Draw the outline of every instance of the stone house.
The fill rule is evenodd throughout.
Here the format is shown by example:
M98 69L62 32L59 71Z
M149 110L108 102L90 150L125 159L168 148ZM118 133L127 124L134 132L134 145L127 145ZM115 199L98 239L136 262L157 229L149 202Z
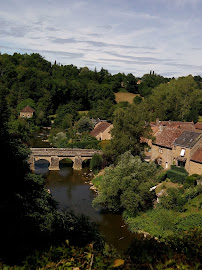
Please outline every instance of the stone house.
M202 175L202 147L200 144L200 146L196 151L191 157L190 162L190 172L188 173L192 174L196 173L200 175ZM200 180L200 184L202 184L201 182Z
M152 139L144 139L144 142L148 142L147 143L150 149L145 152L146 157L145 160L147 162L151 160L156 162L167 168L171 165L172 165L170 157L171 155L170 151L172 150L172 144L179 135L181 135L184 130L188 130L195 131L195 127L193 122L168 121L160 121L157 117L156 122L151 122L150 124L152 132L152 136L155 140L153 142Z
M91 136L95 137L99 140L110 140L111 138L111 131L113 127L113 125L112 124L107 122L108 121L100 121L100 122L96 124L94 128L91 132Z
M33 108L28 105L27 106L23 108L20 112L20 117L23 118L29 118L33 117L33 115L35 111Z
M198 174L202 174L202 144L202 133L189 131L185 131L174 141L172 149L172 153L173 163L175 163L177 167L178 166L183 167L186 169L189 174L197 173Z
M182 134L183 130L179 129L180 128L166 127L161 127L155 138L155 140L152 144L151 153L151 161L153 161L157 163L166 169L170 168L170 167L173 163L172 150L172 146L175 140Z

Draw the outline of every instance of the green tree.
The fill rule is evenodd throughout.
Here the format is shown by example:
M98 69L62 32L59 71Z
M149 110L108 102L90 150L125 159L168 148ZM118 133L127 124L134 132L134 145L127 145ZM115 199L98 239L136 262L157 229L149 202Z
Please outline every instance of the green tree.
M90 168L94 173L98 173L102 166L102 160L103 162L102 156L98 155L99 154L94 154L90 162Z
M133 104L125 108L121 108L116 110L114 114L114 117L112 133L112 138L109 145L106 148L105 154L114 162L118 156L124 153L129 150L130 150L133 155L143 156L144 144L140 142L142 137L148 137L150 132L150 126L146 124L146 121L150 122L149 121L146 111L145 107L137 106Z
M116 167L110 167L105 169L105 173L102 180L100 184L100 188L98 196L94 199L93 204L95 206L101 206L113 212L119 212L125 210L134 215L140 211L144 211L153 206L153 201L155 197L155 192L148 190L152 185L152 179L156 172L156 166L153 164L149 164L141 161L139 157L135 157L129 152L127 152L120 157L118 163Z
M196 122L198 119L199 108L199 104L201 97L201 90L197 89L197 86L192 76L186 76L188 77L183 77L176 80L172 80L169 84L160 85L153 90L153 94L151 96L147 101L149 107L154 119L158 118L162 120L185 121L192 121Z
M76 127L76 130L77 128L78 132L82 133L83 132L88 131L90 132L93 128L93 124L89 117L84 116L83 117L82 116L76 124L75 123Z

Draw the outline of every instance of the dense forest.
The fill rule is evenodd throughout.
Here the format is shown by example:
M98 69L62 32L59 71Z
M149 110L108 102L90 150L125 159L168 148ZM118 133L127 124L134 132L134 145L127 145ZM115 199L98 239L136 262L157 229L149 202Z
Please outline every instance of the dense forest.
M3 221L0 233L1 244L0 255L0 267L7 269L30 269L107 269L117 267L121 269L200 269L201 253L201 216L189 213L185 219L190 200L201 197L201 188L196 186L197 175L187 179L178 190L168 189L168 196L163 199L160 207L152 210L155 193L148 190L153 185L165 180L165 174L157 165L143 162L144 144L140 143L142 137L150 137L149 121L154 121L158 118L164 120L197 121L202 113L202 78L198 76L190 76L178 78L165 78L151 71L139 78L131 74L120 73L113 75L104 69L91 71L87 67L79 68L69 65L52 64L38 54L15 54L11 56L6 54L0 55L0 146L4 157L1 163L2 171L10 172L8 176L1 177L0 216ZM121 254L107 246L101 238L95 225L86 216L76 216L71 212L58 212L56 200L44 189L44 179L40 176L31 173L28 165L29 149L23 142L27 143L32 133L44 126L50 126L53 119L50 137L52 144L57 147L75 147L99 148L99 142L89 134L93 127L91 118L100 118L113 122L112 141L105 147L103 157L95 156L91 163L91 169L96 173L102 168L110 165L98 180L100 192L94 201L94 205L101 205L109 211L123 213L131 229L137 228L143 217L147 218L146 214L151 212L151 216L163 217L162 221L158 228L159 232L152 228L152 235L163 235L163 242L155 238L134 240L126 254ZM116 103L114 95L118 92L127 92L137 94L132 103L124 102ZM35 116L30 119L19 119L19 111L28 104L35 110ZM142 225L146 229L150 229L146 220ZM172 230L167 225L171 222L173 234L166 234ZM179 214L178 222L172 217ZM202 207L198 204L197 209Z

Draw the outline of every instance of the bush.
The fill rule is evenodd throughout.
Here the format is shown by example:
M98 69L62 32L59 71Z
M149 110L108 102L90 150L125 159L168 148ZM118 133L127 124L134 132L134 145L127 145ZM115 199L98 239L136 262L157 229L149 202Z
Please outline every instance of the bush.
M198 176L192 175L191 176L187 176L185 179L183 184L184 188L187 188L196 186L197 182L196 180L198 179Z
M187 175L188 175L188 173L185 168L181 167L177 167L176 165L171 165L171 170L172 170L183 173Z
M176 170L171 169L167 171L167 177L172 181L170 182L178 183L182 184L184 182L185 178L185 177L188 175L184 173Z
M167 172L168 171L164 172L157 176L157 179L156 179L158 183L165 181L167 177Z
M102 160L103 162L102 156L101 156L98 154L94 154L90 162L90 168L94 173L98 173L102 166Z

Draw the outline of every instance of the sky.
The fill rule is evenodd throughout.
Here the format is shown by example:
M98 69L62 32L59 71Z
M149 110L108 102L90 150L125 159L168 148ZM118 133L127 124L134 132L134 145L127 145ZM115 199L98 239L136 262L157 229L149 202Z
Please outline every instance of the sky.
M121 72L126 74L131 73L135 76L141 76L152 71L166 77L176 77L190 75L202 75L202 0L73 0L1 0L0 11L0 52L10 54L16 52L25 54L40 53L46 60L66 65L72 64L78 67L88 66L91 70L104 68L113 74Z

